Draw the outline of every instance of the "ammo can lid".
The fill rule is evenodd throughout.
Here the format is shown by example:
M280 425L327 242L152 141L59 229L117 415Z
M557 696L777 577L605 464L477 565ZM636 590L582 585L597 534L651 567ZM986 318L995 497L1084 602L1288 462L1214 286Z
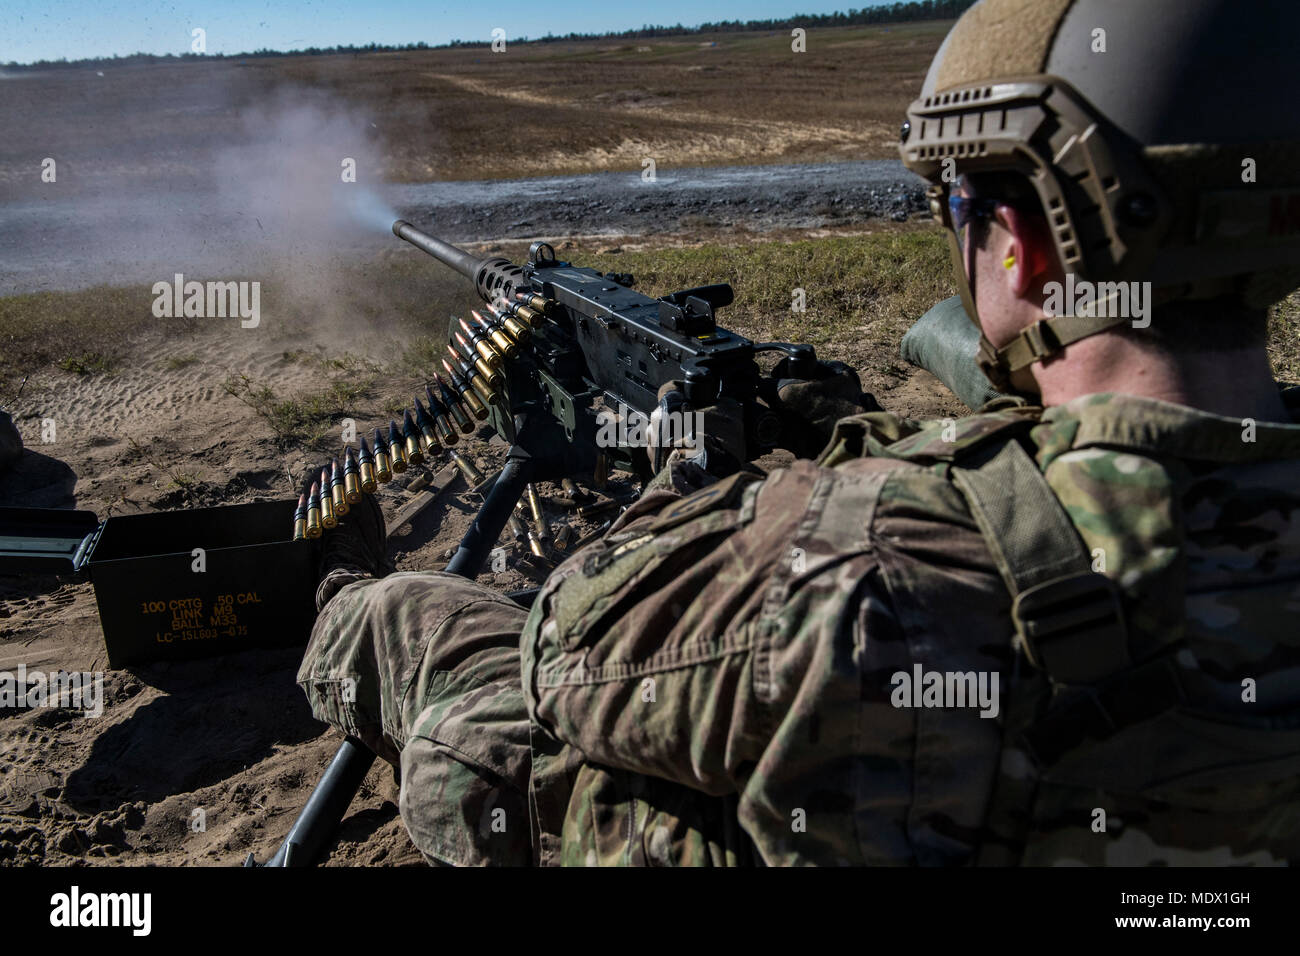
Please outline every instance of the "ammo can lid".
M80 510L0 507L0 574L53 573L73 573L81 570L102 527L94 512Z

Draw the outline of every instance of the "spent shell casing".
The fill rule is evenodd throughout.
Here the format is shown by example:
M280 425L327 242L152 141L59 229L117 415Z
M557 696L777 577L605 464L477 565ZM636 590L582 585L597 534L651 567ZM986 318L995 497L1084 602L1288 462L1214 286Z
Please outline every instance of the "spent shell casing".
M435 437L437 436L423 436L414 421L409 408L404 411L402 434L404 439L406 458L411 465L420 465L424 460L424 454L421 445L421 438Z
M490 322L476 310L471 310L471 315L475 322L477 327L505 360L512 360L519 355L519 346L494 324Z
M564 524L559 526L555 533L553 545L557 550L566 550L571 540L573 533L572 525Z
M529 548L533 555L545 559L546 557L546 551L544 543L535 532L528 530L527 537Z
M569 499L575 501L586 497L573 480L567 476L561 479L561 485L564 495Z
M426 397L428 401L429 417L434 424L443 443L450 447L458 441L458 435L451 423L448 410L437 398L430 387L426 385Z
M333 458L331 465L330 493L332 497L333 508L336 518L341 518L347 515L349 508L345 493L345 481L343 468L339 465L338 458Z
M606 514L621 507L621 503L613 499L607 499L588 505L582 506L576 509L576 514L579 518L588 519Z
M593 486L599 490L603 490L608 482L609 464L607 456L602 452L598 452L596 456L593 478Z
M471 461L455 450L452 454L452 460L465 478L468 485L472 488L476 487L484 481L484 477Z
M304 492L300 496L295 510L294 517L293 540L296 541L305 539L306 535L307 507L308 509L307 496Z
M470 345L482 359L494 368L499 368L504 364L505 358L490 342L482 331L469 323L464 318L459 318L458 322L462 331L468 339Z
M441 363L448 374L451 386L464 406L474 418L481 421L486 420L489 416L488 410L482 398L470 385L465 379L454 370L449 362L444 358Z
M527 552L519 560L517 566L536 581L544 581L555 567L555 563L546 557L541 557Z
M472 434L475 429L472 419L461 406L457 394L452 391L438 374L434 373L435 382L438 386L441 402L449 414L451 418L464 434ZM432 391L426 386L431 398L433 398Z
M332 529L338 526L338 520L333 507L332 493L324 493L320 495L321 515L321 524L324 529ZM320 473L320 485L322 489L331 487L328 471L323 467Z
M374 460L375 476L378 482L387 483L392 477L391 461L389 455L388 446L379 428L376 428L374 434Z
M501 474L503 469L499 469L490 476L481 479L472 489L474 493L482 495L488 494L494 487Z
M309 496L305 532L307 538L319 538L322 534L321 519L322 515L320 503L321 499L321 490L318 482L313 482Z
M534 483L527 483L526 488L526 495L532 515L537 537L545 542L550 540L551 536L550 528L544 513L540 496Z
M393 473L401 473L407 471L408 465L405 442L395 420L390 420L388 438L387 442L391 461L391 465Z
M344 465L344 492L345 498L349 505L359 503L361 496L359 473L359 466L350 444L345 450Z
M508 520L508 525L516 541L522 541L526 539L528 535L528 529L520 517L512 514Z
M368 494L373 494L377 489L377 476L375 466L375 458L366 437L362 436L357 457L360 477L361 490Z

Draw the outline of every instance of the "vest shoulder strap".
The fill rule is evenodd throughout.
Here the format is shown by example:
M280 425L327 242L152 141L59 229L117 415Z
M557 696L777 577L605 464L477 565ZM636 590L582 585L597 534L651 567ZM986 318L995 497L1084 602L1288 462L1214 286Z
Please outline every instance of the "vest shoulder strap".
M1062 684L1091 684L1131 666L1124 616L1118 588L1107 575L1092 570L1092 557L1048 482L1019 441L1014 439L981 446L954 461L950 478L966 500L1012 598L1012 616L1017 639L1031 663Z

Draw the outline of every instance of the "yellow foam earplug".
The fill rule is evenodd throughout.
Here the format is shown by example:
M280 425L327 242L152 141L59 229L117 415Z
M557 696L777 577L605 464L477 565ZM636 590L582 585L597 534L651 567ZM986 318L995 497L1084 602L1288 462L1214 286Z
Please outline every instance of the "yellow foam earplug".
M1005 261L1003 262L1005 269L1011 269L1014 265L1016 260L1014 256L1010 256L1003 260Z

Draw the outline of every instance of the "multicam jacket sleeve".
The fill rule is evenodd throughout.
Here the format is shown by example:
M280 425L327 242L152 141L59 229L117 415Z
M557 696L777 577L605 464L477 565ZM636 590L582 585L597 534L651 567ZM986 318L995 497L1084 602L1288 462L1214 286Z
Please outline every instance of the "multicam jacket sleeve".
M534 725L599 765L672 781L713 795L736 795L739 823L766 864L960 863L975 844L998 756L997 675L1010 659L1006 593L958 494L941 477L904 462L858 458L829 468L802 461L761 481L739 475L679 499L662 490L648 492L602 542L569 560L549 579L526 625L521 646L525 696ZM926 706L900 687L923 671L984 673L995 691L987 708Z

